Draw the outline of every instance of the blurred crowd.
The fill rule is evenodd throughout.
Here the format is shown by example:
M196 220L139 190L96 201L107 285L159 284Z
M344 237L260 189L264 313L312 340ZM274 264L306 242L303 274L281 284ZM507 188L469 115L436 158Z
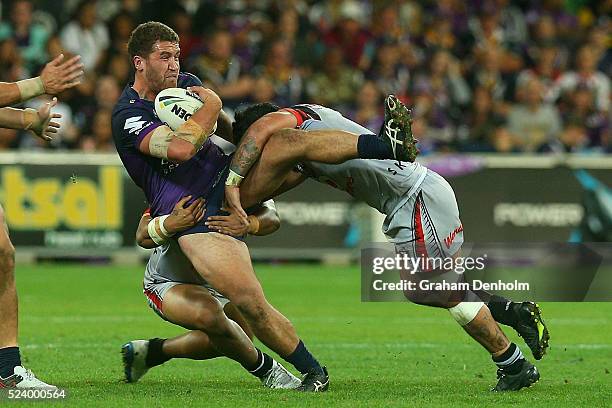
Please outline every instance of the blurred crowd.
M180 36L181 70L194 73L221 96L229 114L243 103L272 101L284 107L299 103L316 103L334 108L377 133L383 120L383 96L392 92L412 107L415 118L413 128L424 154L435 151L504 152L612 152L610 100L612 0L465 0L334 0L322 1L300 0L86 0L3 0L0 27L0 81L15 81L37 75L44 63L60 53L80 55L87 71L85 80L78 88L61 95L57 111L63 115L60 135L49 145L17 131L0 129L0 149L77 149L85 151L114 151L110 127L112 107L133 74L126 47L132 29L141 22L155 20L169 24ZM28 103L31 107L40 103L41 99Z

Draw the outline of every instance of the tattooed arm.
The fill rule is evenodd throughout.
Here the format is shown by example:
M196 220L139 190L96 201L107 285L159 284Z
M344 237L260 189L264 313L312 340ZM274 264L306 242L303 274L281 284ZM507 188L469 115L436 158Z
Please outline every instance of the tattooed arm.
M297 120L294 115L288 112L280 111L267 114L257 120L248 128L235 153L230 168L231 170L244 177L259 157L265 145L272 134L279 130L287 128L295 128L297 125Z
M295 128L297 125L297 119L292 113L281 111L266 114L257 120L248 128L237 149L233 157L230 167L230 175L226 183L226 200L228 207L238 213L244 221L248 218L241 205L240 200L239 183L245 177L254 164L259 158L265 145L271 136L279 130L289 128Z

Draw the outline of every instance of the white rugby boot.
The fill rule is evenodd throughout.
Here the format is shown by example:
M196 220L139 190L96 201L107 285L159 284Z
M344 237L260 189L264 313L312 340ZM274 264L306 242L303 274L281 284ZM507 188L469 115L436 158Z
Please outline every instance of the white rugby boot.
M142 377L146 374L149 369L146 364L146 358L148 353L149 341L147 340L134 340L123 345L121 350L124 369L125 381L129 383L137 382Z
M13 369L14 374L6 378L0 378L0 388L41 389L57 389L57 387L46 383L36 378L32 371L21 366L17 366Z
M274 360L272 367L261 380L262 384L266 387L274 389L295 389L301 384L301 380L284 368L281 364Z

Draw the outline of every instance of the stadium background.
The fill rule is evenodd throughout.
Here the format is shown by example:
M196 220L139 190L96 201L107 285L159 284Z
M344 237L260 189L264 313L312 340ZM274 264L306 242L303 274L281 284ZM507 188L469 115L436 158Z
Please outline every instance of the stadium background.
M277 397L262 394L229 362L210 363L204 390L190 391L202 386L201 365L178 361L151 374L145 389L125 389L115 383L121 375L116 352L122 341L137 337L178 333L147 310L141 294L141 266L97 266L98 261L140 265L146 253L136 250L132 236L145 203L122 169L111 140L110 111L132 73L125 46L131 30L141 21L165 21L181 35L181 68L196 74L220 95L229 114L242 103L272 100L283 106L307 101L333 107L372 130L382 124L382 97L393 92L414 109L414 131L421 141L422 161L449 179L456 192L468 240L497 242L610 240L612 170L610 131L610 1L558 0L329 1L275 0L189 1L110 0L90 1L0 1L0 81L14 81L36 75L44 63L59 53L82 55L87 71L83 84L61 95L57 111L63 114L61 133L48 145L24 132L0 129L0 198L17 252L17 278L21 299L21 336L26 356L43 379L72 388L77 402L94 405L111 397L117 406L133 400L136 405L157 406L171 397L181 402L214 388L226 391L217 404L244 402L245 394L230 394L239 383L253 403L276 406ZM273 303L288 315L333 368L337 394L330 400L337 404L402 405L409 397L416 404L447 404L449 391L468 404L497 402L490 397L475 397L469 388L485 389L493 380L484 354L467 340L440 311L359 304L358 249L368 241L380 241L381 215L327 186L310 183L278 199L283 228L273 236L249 240L254 258L269 262L255 266ZM587 398L587 405L604 405L610 389L605 387L612 344L602 328L610 327L610 305L545 305L557 341L541 368L550 382L504 402L565 405L568 396ZM345 267L276 263L289 259L349 264ZM410 375L398 379L405 351L411 353ZM376 349L370 358L355 364L354 351ZM158 393L170 377L178 395ZM28 262L59 259L60 264L27 266ZM452 366L470 372L455 380ZM585 214L593 215L598 222L589 223ZM101 395L96 385L112 390ZM92 359L91 349L103 352ZM82 296L88 286L97 290ZM456 356L456 337L462 354ZM77 365L77 379L70 375ZM456 330L450 340L445 333Z
M566 1L370 1L151 1L147 0L41 1L3 1L0 28L0 81L14 81L35 75L44 63L60 52L82 55L86 71L85 81L77 88L62 94L57 111L63 114L61 131L50 145L17 130L0 129L3 197L9 225L22 257L47 253L108 255L114 249L132 249L135 222L145 205L139 192L120 171L111 136L110 111L132 74L126 44L132 29L140 22L153 19L169 23L180 35L182 69L195 73L221 96L228 114L242 103L272 100L283 107L307 101L333 107L366 127L377 131L382 122L382 97L392 92L413 108L423 161L454 182L469 241L567 240L582 221L584 196L580 183L568 169L593 168L604 185L611 185L608 154L611 150L610 133L610 2ZM276 235L251 241L257 258L315 258L337 254L353 257L362 243L382 239L379 232L380 216L332 189L312 183L279 199L285 227ZM27 247L37 247L35 252L22 251Z

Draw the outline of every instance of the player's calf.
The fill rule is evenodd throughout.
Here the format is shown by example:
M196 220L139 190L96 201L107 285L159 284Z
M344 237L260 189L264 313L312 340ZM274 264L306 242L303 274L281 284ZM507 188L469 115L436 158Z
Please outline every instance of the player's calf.
M468 334L486 348L491 354L493 362L497 365L498 385L492 390L499 391L517 390L531 385L539 379L540 375L536 368L527 361L517 345L509 341L497 323L493 319L488 308L482 301L477 302L462 302L448 310L452 316L464 329Z
M487 303L493 317L497 322L514 328L531 350L533 355L536 360L542 359L549 345L550 336L548 328L543 319L541 308L534 302L513 302L505 298L495 295L491 295Z
M126 382L131 383L139 381L150 369L176 357L168 354L164 349L164 344L169 340L155 338L148 340L133 340L123 345L121 350L124 369L124 378ZM257 349L257 360L253 366L246 369L261 381L264 386L275 389L294 389L300 385L300 380L288 371L280 364L266 354ZM201 336L195 336L190 339L191 344L189 348L194 349L201 348L204 355L208 358L215 357L213 353L205 352L204 349L210 346L209 341Z

